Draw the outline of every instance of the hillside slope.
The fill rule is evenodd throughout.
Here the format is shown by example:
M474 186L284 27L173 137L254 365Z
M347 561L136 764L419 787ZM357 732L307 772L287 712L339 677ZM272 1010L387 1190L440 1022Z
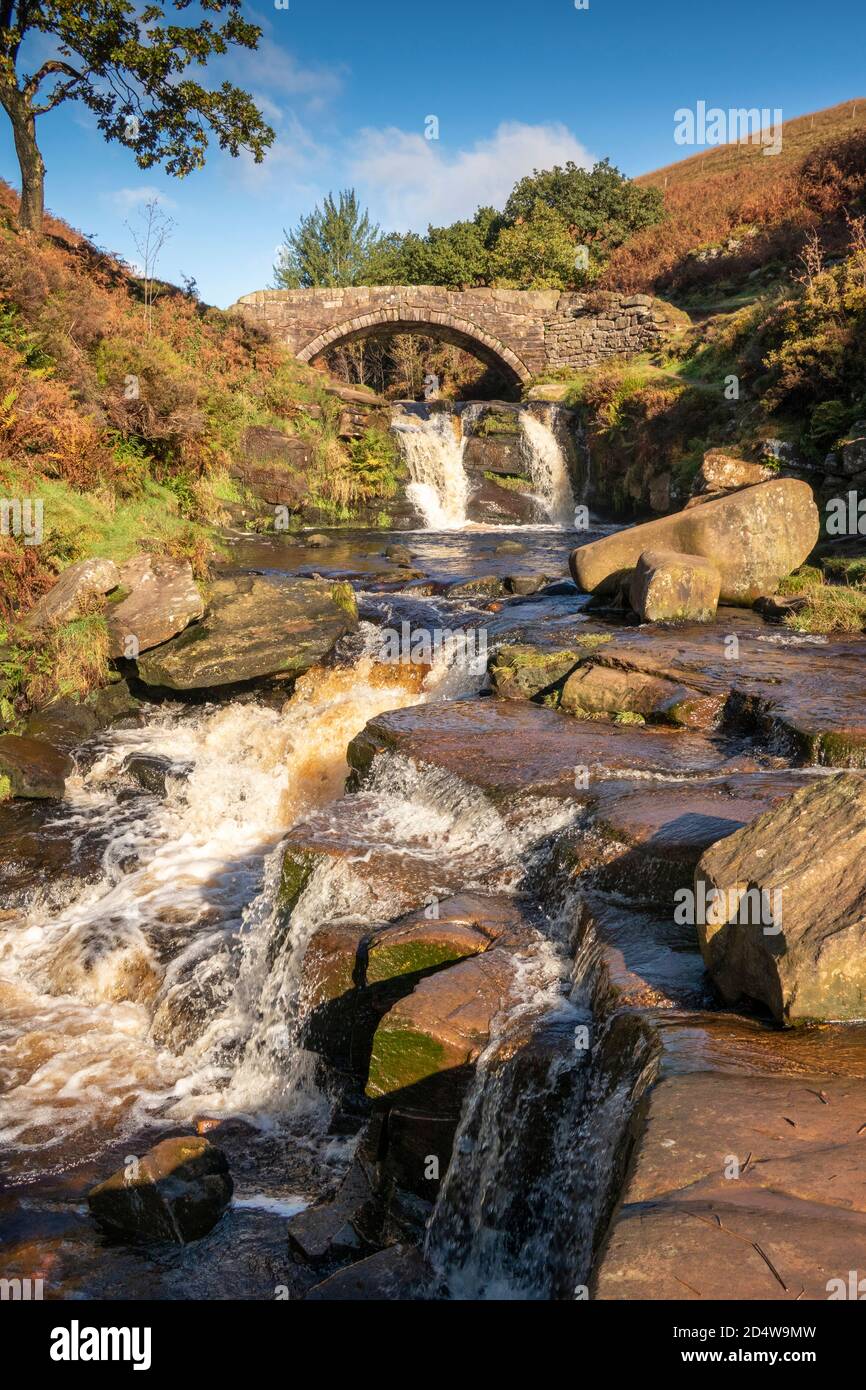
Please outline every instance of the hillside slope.
M611 287L683 295L717 287L721 281L737 282L763 267L777 268L795 256L805 234L815 226L823 229L830 244L836 237L839 210L866 181L866 99L858 98L831 108L784 122L780 153L768 156L758 144L736 143L711 148L637 178L639 184L655 186L663 190L667 219L663 226L639 233L613 255L603 281Z
M127 266L55 218L47 219L45 238L34 242L15 227L16 195L0 183L0 721L33 702L52 698L62 663L65 693L81 694L98 681L102 666L100 616L79 630L58 630L40 645L29 638L20 620L70 563L97 555L120 563L141 551L191 560L196 577L204 578L226 520L273 526L275 505L284 503L289 523L350 519L359 505L384 501L396 492L397 451L378 421L355 409L348 439L338 387L323 373L301 364L284 348L241 318L201 304L195 294L159 283L150 324L144 314L143 285ZM259 477L267 479L266 504L254 489ZM39 537L21 524L39 517ZM59 653L79 655L60 663Z

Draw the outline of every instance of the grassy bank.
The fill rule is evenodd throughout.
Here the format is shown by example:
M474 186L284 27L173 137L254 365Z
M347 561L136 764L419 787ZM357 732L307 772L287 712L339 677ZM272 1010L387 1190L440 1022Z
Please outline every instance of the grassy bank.
M121 260L98 249L65 224L49 217L41 241L22 237L15 224L16 198L0 183L0 502L6 502L0 534L0 720L69 693L80 698L106 678L103 627L97 612L35 644L20 621L66 566L97 555L121 563L141 550L189 559L198 579L206 578L231 508L254 501L231 473L253 427L265 427L274 439L305 440L303 469L284 464L294 495L324 520L351 521L358 508L395 496L402 468L391 439L383 429L368 428L350 442L340 438L341 405L324 374L296 361L286 349L243 320L201 303L194 290L157 283L149 319L145 315L145 285ZM14 524L13 508L42 508L42 539L34 545Z

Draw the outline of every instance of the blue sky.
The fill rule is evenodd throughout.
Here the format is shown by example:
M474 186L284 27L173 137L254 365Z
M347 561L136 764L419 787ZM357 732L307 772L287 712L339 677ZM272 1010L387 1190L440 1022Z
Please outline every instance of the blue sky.
M470 215L479 203L501 204L516 179L536 167L608 156L631 176L691 154L674 143L674 112L704 99L710 106L781 108L785 119L865 94L866 4L861 0L721 0L713 5L664 0L590 0L589 10L576 10L574 0L291 0L287 10L259 1L242 7L266 32L259 52L226 59L224 74L255 94L278 136L263 166L213 153L206 170L182 181L139 170L127 150L105 145L85 108L67 104L40 120L40 142L47 163L47 205L106 247L134 261L134 244L126 222L135 224L141 203L157 191L175 225L159 268L169 278L194 275L206 300L222 305L269 283L280 233L329 190L355 184L383 228L416 229ZM19 177L8 125L0 112L0 173L17 185ZM425 139L425 121L438 118L439 139Z

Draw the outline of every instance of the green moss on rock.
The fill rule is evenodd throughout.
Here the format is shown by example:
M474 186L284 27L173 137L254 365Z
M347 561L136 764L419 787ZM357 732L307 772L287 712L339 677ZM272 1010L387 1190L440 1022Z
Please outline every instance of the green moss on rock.
M428 1034L386 1020L379 1026L374 1041L366 1089L367 1095L374 1098L384 1096L421 1082L447 1068L448 1060L445 1047Z
M404 975L415 974L462 959L471 952L456 943L417 940L409 942L394 942L378 947L374 944L371 951L367 977L368 985Z
M309 881L315 866L317 858L314 854L289 848L284 855L278 897L279 904L282 909L289 912L293 909Z

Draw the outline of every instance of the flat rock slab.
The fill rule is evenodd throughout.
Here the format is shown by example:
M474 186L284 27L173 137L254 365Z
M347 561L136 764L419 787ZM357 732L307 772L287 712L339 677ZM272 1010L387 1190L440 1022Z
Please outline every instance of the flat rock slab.
M662 1080L650 1095L645 1123L622 1206L615 1217L596 1277L595 1297L606 1299L827 1299L829 1282L866 1262L866 1188L862 1182L866 1080L834 1077L727 1075L705 1071Z
M576 720L552 710L528 703L484 699L427 705L391 712L373 719L348 747L349 765L361 774L368 769L377 753L387 750L446 770L497 797L523 793L586 800L586 794L576 783L576 768L587 768L591 779L652 772L687 777L756 770L753 758L730 753L723 742L682 730L651 727L620 727Z
M121 567L120 584L129 591L128 596L110 608L107 617L109 636L109 654L114 658L134 656L166 642L204 615L204 601L195 583L190 562L143 555Z
M727 1204L722 1195L682 1206L667 1202L623 1211L610 1238L590 1296L600 1300L664 1300L782 1301L827 1300L833 1288L848 1287L850 1269L862 1270L866 1264L866 1219L860 1214L846 1214L842 1209L782 1199L745 1206Z
M63 798L66 780L75 768L71 757L43 741L35 738L1 735L0 740L0 802L11 797L58 799Z
M148 685L177 690L205 689L270 677L284 680L296 678L327 655L341 636L358 626L354 600L348 587L321 580L295 579L280 581L253 575L217 580L210 589L206 618L138 660L138 675Z
M694 625L678 629L651 627L618 633L592 656L595 664L623 671L637 671L735 702L740 713L767 729L787 733L797 753L807 762L842 767L866 767L866 638L820 641L784 634L737 614L720 611L718 623L709 627ZM737 638L736 654L731 660L729 637Z
M767 1019L717 1011L696 1013L673 1013L657 1016L656 1023L663 1044L662 1071L665 1076L713 1070L725 1074L790 1076L804 1079L809 1086L817 1076L866 1079L866 1025L860 1024L815 1026L807 1029L783 1030Z

